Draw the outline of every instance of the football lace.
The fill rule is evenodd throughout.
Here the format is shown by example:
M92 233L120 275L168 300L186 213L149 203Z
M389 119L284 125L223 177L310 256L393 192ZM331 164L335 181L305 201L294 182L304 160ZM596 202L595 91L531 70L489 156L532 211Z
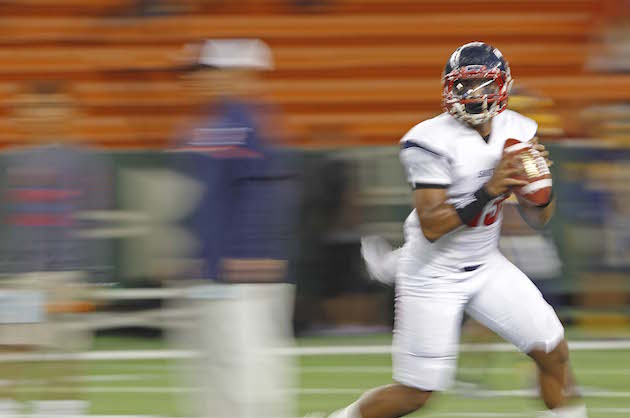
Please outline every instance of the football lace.
M540 176L540 168L536 160L535 156L532 155L531 151L521 153L521 158L525 172L528 178L532 179Z
M537 167L538 172L542 175L549 175L550 171L548 166L545 160L541 155L539 151L535 149L531 149L530 152L531 153Z

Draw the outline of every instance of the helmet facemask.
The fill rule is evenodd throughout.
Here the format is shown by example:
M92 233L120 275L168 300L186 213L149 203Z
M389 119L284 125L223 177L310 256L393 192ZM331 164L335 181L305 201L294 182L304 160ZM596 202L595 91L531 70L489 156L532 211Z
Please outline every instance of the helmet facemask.
M510 73L496 68L489 69L483 65L470 65L456 69L443 76L443 107L455 118L474 126L486 123L506 108L509 94L513 80L511 78Z

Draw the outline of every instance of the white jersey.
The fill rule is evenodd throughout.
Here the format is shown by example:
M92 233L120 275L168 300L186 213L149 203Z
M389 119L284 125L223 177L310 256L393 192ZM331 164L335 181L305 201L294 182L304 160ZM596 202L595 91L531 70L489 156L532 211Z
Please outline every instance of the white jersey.
M474 198L473 194L489 180L502 155L505 141L510 137L525 142L536 136L537 122L513 111L506 110L493 118L490 136L487 143L476 130L445 113L416 125L402 139L400 157L409 182L414 189L424 187L440 187L446 189L449 203L457 207L465 206ZM436 276L472 268L483 264L491 254L497 250L502 220L502 204L504 197L500 196L487 204L477 218L468 225L461 226L432 243L427 240L422 233L415 208L404 223L406 249L403 253L403 267L401 272L405 275Z

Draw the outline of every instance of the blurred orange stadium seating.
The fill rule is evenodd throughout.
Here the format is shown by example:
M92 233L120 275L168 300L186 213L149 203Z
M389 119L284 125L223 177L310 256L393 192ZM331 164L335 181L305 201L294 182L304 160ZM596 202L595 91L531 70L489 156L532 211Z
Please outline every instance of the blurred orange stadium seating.
M585 68L596 34L602 23L603 3L597 0L503 0L499 9L495 1L381 0L330 0L313 10L302 10L289 1L250 0L242 2L191 0L186 13L144 18L120 15L133 2L128 0L18 0L2 2L7 8L0 21L0 94L9 99L25 81L42 79L69 80L83 111L75 126L88 142L117 147L164 147L175 129L195 108L180 84L176 58L183 44L209 37L261 37L273 47L277 70L267 75L270 95L284 109L293 144L317 146L315 132L343 129L343 139L349 143L392 144L417 121L440 112L440 72L451 50L473 37L497 45L509 59L518 85L537 96L544 97L564 114L577 114L586 104L621 103L630 99L630 75L593 74ZM20 141L9 123L1 123L0 144L9 145ZM542 118L541 131L554 135L562 131L558 117Z

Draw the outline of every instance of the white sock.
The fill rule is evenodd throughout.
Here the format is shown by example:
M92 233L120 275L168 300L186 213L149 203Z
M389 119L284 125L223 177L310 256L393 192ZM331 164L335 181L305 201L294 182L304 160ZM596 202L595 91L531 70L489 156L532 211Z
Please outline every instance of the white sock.
M359 409L358 402L354 402L354 403L343 409L334 412L327 418L362 418L361 414Z
M585 405L579 405L575 406L570 406L558 408L542 412L539 416L541 418L549 418L553 417L558 418L588 418L586 407Z

